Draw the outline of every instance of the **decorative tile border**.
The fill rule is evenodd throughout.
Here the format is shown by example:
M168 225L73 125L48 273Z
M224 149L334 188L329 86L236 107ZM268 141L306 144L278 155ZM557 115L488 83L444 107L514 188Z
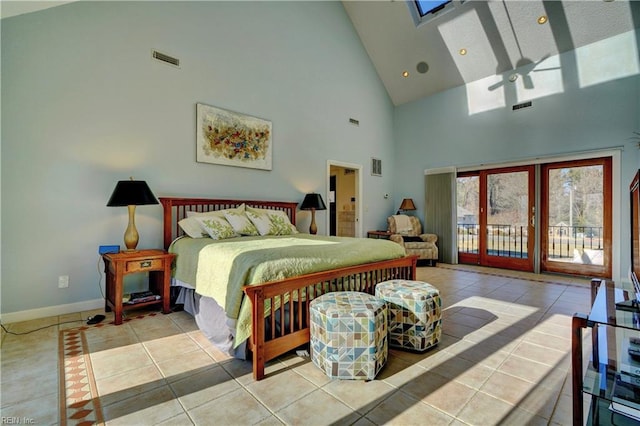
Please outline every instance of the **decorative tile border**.
M72 328L59 331L59 365L60 425L65 426L70 423L77 426L100 425L104 424L102 409L94 377L86 337L84 331L96 328L103 328L115 326L113 321L92 325L84 325L76 328ZM123 324L133 320L156 316L157 312L151 312L123 319Z

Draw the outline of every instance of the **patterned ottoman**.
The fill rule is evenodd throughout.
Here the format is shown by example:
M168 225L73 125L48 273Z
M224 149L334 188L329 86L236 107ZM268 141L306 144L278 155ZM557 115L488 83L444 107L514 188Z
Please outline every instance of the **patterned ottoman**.
M387 309L385 301L365 293L349 291L326 293L310 302L310 342L312 362L331 378L372 380L386 363L388 351L387 328Z
M442 330L441 321L441 300L438 289L426 282L403 280L389 280L376 285L375 296L387 300L389 312L389 346L417 351L423 351L435 345L439 342Z

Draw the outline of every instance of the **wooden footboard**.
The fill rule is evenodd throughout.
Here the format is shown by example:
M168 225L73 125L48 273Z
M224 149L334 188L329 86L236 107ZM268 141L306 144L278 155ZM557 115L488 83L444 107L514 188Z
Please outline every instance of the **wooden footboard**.
M261 380L264 376L265 363L310 341L308 302L323 294L334 291L356 290L374 294L376 284L393 279L415 279L418 255L365 264L290 278L279 281L243 287L252 304L252 335L249 341L253 356L253 375L255 380Z

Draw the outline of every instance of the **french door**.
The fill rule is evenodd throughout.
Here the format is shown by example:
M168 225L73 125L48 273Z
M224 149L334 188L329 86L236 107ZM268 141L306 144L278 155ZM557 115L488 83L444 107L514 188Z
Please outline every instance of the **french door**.
M487 266L528 271L533 271L535 207L535 166L520 166L458 174L458 257L460 263L472 263Z
M539 209L535 204L536 194L535 175L537 166L533 165L459 173L457 179L457 241L459 262L526 271L533 271L536 264L534 260L537 246L540 271L607 278L611 276L612 210L612 186L611 157L540 164ZM536 232L536 214L540 229Z
M545 271L607 278L611 276L612 214L612 194L611 157L547 164L541 166L541 253L540 270Z

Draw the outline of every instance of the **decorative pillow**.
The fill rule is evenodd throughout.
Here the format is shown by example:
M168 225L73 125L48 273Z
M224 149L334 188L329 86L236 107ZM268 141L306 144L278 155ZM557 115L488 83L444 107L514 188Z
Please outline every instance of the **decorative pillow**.
M235 231L237 233L241 235L254 236L260 235L258 231L254 225L249 219L244 212L230 211L226 211L224 215L227 220L231 225Z
M291 223L285 212L277 210L256 209L247 206L246 215L256 227L260 235L290 235L298 233L298 231Z
M183 231L191 238L199 238L208 237L208 235L201 225L196 219L196 216L191 218L186 218L179 221L178 224Z
M215 217L224 218L224 212L231 211L244 212L245 208L244 203L236 208L222 210L202 212L192 211L186 211L186 217L177 223L183 231L191 238L201 238L210 236L207 231L202 226L200 222L195 219L198 217Z
M202 227L212 239L219 240L236 237L238 236L233 228L225 218L212 215L207 216L196 216L194 219L199 222Z

